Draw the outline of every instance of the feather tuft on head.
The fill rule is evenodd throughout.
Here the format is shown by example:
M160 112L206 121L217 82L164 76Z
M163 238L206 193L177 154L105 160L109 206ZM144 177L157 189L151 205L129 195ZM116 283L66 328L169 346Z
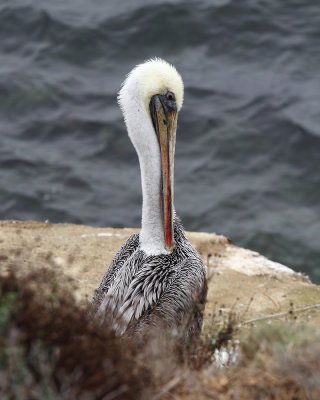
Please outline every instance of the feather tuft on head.
M136 66L127 76L119 93L118 100L120 107L124 110L124 102L126 94L132 81L137 82L137 86L136 90L138 90L142 101L148 114L149 114L149 104L152 97L157 94L164 94L169 91L175 94L178 111L181 109L183 103L184 89L182 78L174 66L159 58L154 58Z

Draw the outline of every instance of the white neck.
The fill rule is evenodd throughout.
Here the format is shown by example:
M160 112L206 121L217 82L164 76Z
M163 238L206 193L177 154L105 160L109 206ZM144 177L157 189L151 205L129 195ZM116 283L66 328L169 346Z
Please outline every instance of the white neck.
M138 154L140 165L143 200L142 213L142 226L140 236L140 248L149 255L167 254L168 252L165 247L162 201L161 176L161 161L160 150L157 137L150 118L141 99L138 82L140 77L138 76L130 80L122 90L121 97L121 105L124 115L129 136Z
M142 225L140 235L140 239L141 249L145 251L148 254L152 255L168 253L165 247L165 242L163 218L163 208L161 182L161 173L160 152L158 148L151 153L145 153L143 156L139 155L141 173L142 193L143 197L142 212ZM154 131L149 133L155 135Z

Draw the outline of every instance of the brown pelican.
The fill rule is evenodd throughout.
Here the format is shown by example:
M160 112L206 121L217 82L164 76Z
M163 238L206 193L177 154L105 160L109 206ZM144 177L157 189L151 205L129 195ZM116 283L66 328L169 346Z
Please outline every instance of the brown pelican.
M174 210L173 201L173 175L177 120L178 113L183 104L183 81L174 67L161 59L152 59L137 66L129 73L119 93L118 101L122 111L129 136L137 152L140 164L143 197L141 234L134 234L125 242L113 260L93 298L93 305L97 311L96 315L104 320L106 316L114 321L121 321L120 333L144 331L148 325L161 325L169 329L182 330L187 336L200 332L202 321L202 306L205 302L207 289L204 265L199 255L186 238L182 225ZM119 327L118 322L114 324Z

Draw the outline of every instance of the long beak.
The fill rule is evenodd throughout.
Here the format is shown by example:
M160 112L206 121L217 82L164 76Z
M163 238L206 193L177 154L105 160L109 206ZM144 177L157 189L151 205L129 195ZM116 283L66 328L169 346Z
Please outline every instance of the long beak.
M152 98L150 105L150 109L153 122L159 141L161 157L162 175L163 205L163 219L166 250L171 251L174 247L173 216L173 199L174 195L173 191L174 177L174 159L176 138L177 120L178 114L176 108L166 102L165 96L157 95Z

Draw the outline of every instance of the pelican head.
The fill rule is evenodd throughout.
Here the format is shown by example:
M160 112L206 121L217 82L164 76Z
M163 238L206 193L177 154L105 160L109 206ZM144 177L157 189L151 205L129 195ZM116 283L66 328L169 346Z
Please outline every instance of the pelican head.
M158 254L171 252L174 247L173 224L174 208L173 203L173 180L175 144L176 140L177 118L183 102L183 81L176 68L157 57L135 67L128 75L119 93L118 100L123 113L129 136L138 154L141 171L143 196L142 225L140 240L142 249L149 254Z

